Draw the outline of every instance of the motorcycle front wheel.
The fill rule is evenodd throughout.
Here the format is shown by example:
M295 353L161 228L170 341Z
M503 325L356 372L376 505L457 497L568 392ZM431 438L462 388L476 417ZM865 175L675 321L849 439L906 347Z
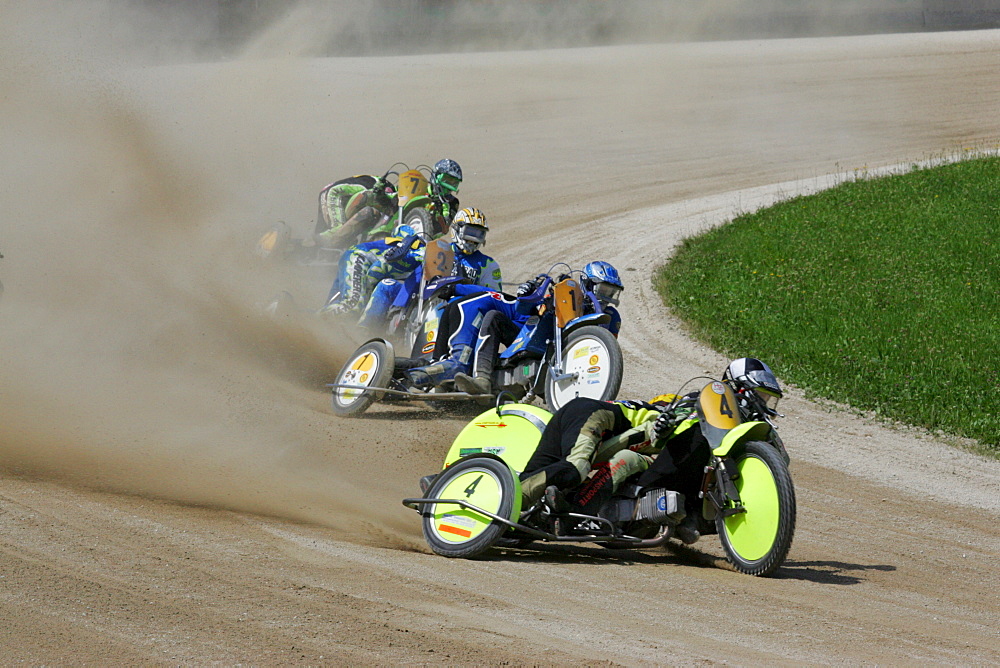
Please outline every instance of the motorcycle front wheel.
M796 505L794 489L787 465L774 447L767 443L749 440L743 447L741 452L732 457L738 474L734 481L745 511L725 517L720 514L716 516L716 526L728 561L741 573L758 576L769 576L784 562L791 545L795 529Z
M350 416L362 413L375 401L380 399L384 394L376 390L387 387L392 375L395 362L393 350L384 340L374 340L366 343L356 350L337 374L335 384L355 386L350 388L332 387L332 408L334 413L341 416Z
M616 399L621 384L623 373L623 362L621 350L617 340L606 328L588 325L572 331L567 338L562 350L561 366L564 374L571 377L560 380L554 378L553 369L550 363L545 386L545 398L549 411L554 412L575 397L586 397L606 401Z
M437 236L437 230L435 230L433 215L427 209L421 208L417 208L408 212L405 217L404 224L409 226L417 233L424 233L431 237Z
M510 468L502 461L493 457L473 456L458 461L437 476L426 497L443 500L459 500L503 518L515 519L520 513L520 489ZM434 552L445 557L471 558L483 553L495 544L508 529L506 525L472 509L453 503L436 503L424 505L422 526L425 539Z

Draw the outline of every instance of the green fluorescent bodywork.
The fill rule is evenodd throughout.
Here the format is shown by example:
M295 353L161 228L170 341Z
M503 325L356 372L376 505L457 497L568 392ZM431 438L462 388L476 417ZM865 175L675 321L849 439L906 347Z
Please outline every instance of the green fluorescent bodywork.
M552 416L547 410L530 404L504 404L500 409L499 415L496 408L485 411L465 426L456 438L446 456L444 467L450 466L462 457L483 452L495 455L503 460L515 472L522 472L540 440L541 432L540 426L548 423ZM534 416L538 420L531 420L516 414L520 412L524 412Z
M774 477L766 463L757 457L747 457L738 462L739 477L734 481L745 511L725 518L724 522L729 541L734 551L747 561L756 561L767 555L775 543L780 519L780 502Z
M765 422L755 421L742 423L727 432L723 438L719 446L712 450L714 454L721 457L726 456L735 445L747 440L755 440L766 441L772 428Z

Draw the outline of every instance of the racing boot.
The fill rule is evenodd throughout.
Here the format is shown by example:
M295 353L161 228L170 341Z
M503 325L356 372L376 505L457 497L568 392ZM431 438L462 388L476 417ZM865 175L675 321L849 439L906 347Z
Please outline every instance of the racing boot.
M473 377L461 372L457 372L454 377L455 384L458 389L471 395L492 395L492 383L490 377L484 374L478 373Z
M438 386L455 378L455 374L463 367L455 360L449 357L425 366L409 369L406 373L414 387L428 388Z
M550 485L545 488L543 495L543 499L550 510L554 513L565 513L571 511L571 506L559 488L554 485Z
M493 395L492 374L501 343L512 340L517 333L517 327L499 311L490 311L485 315L481 324L472 364L474 371L474 377L464 373L455 375L455 383L459 390L472 394Z
M697 519L693 514L689 514L682 522L675 527L675 534L681 541L687 545L691 545L698 541L700 537L700 533L697 527Z

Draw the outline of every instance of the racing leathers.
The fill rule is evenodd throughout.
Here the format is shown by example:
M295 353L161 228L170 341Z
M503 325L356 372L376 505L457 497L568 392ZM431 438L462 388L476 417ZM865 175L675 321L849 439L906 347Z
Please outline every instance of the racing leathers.
M396 198L385 192L386 184L377 177L369 175L358 175L329 184L321 190L314 237L317 243L326 248L342 248L360 237L388 236L392 230L392 219L397 207ZM357 195L358 199L351 208L354 213L349 219L346 211L349 203Z
M509 345L515 337L521 325L535 312L533 307L525 308L521 299L495 290L484 291L476 286L458 285L454 287L458 296L449 303L442 313L438 336L432 357L435 361L425 366L411 369L407 372L411 381L418 386L437 385L455 378L456 373L468 373L473 362L485 365L480 369L485 373L491 372L500 342ZM479 352L483 349L483 335L489 340L484 343L491 352L484 352L481 360Z
M699 445L696 439L675 437L673 431L657 434L654 425L662 413L655 405L644 402L630 401L607 402L589 398L579 397L571 400L556 412L546 426L534 453L520 476L522 488L522 508L528 508L539 500L548 486L554 485L561 491L573 489L586 482L576 493L573 502L579 506L589 506L596 496L608 497L627 478L648 469L656 455L658 473L668 475L677 473L685 464L697 460L691 456ZM690 409L679 410L675 418L679 422Z
M518 289L517 307L512 315L509 310L499 309L491 310L483 317L477 338L470 372L456 371L454 378L457 389L472 394L493 394L493 370L499 357L501 345L508 346L514 341L527 318L535 314L544 295L538 291L542 283L542 276L521 285ZM597 304L586 298L584 305L584 314L597 312L608 315L610 320L605 327L617 338L621 325L621 316L612 305L598 300ZM441 331L449 331L442 322Z
M458 198L448 193L443 195L428 194L434 204L421 206L429 209L436 222L432 224L431 229L425 229L421 221L409 216L409 210L396 221L396 225L392 231L392 236L401 236L406 233L405 229L411 229L415 232L425 234L432 239L438 237L447 232L450 225L457 212L461 209Z
M355 245L346 250L341 258L336 276L321 313L328 314L338 314L360 309L367 303L375 286L385 279L398 279L411 275L423 260L424 243L414 235L402 239L391 237Z
M359 325L363 327L378 328L384 325L389 308L400 298L402 292L409 295L420 289L423 265L419 264L410 274L404 277L394 276L380 281L374 288L362 314ZM467 255L459 251L453 242L450 246L455 259L451 275L468 279L471 284L456 286L456 294L480 293L486 290L500 291L502 284L502 277L499 265L493 258L479 251Z

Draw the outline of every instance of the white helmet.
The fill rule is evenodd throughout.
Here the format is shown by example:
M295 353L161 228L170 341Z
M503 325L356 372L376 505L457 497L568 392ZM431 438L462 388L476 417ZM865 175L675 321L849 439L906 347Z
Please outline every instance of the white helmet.
M451 224L454 244L466 255L474 253L485 243L488 226L485 215L479 210L475 208L463 208L455 216Z

